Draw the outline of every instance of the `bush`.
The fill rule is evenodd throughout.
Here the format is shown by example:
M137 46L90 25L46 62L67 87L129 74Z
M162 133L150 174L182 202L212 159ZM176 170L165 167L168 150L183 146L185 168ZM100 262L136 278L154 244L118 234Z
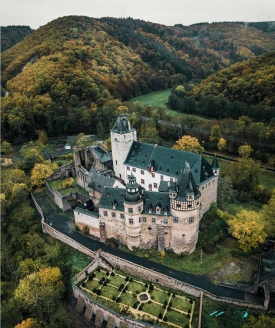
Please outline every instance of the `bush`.
M119 297L118 298L117 296L116 301L118 304L121 300L121 298Z
M95 293L97 292L97 289L95 288L93 288L92 292Z
M106 281L102 284L105 286L107 286L107 281Z
M111 272L111 276L114 276L116 274L113 272Z
M107 270L106 272L106 276L108 276L109 275L109 271Z
M167 317L165 316L164 315L163 321L166 322L168 321Z
M97 295L101 295L101 290L99 288L96 293Z
M78 225L75 225L74 228L75 231L79 231L80 229Z
M132 282L133 282L133 278L130 278L129 281Z
M100 268L97 268L97 272L100 272Z
M153 300L156 298L152 295L151 298Z
M113 294L112 299L114 302L116 299L116 298Z
M159 313L158 318L161 319L162 319L162 313Z
M130 279L127 277L125 277L125 281L128 281Z
M86 224L83 228L83 234L88 235L90 231L88 226Z
M136 309L138 305L137 303L134 303L133 306L134 309Z
M100 280L105 281L105 277L101 277L103 278Z
M189 308L188 310L188 314L190 314L191 313L191 309Z

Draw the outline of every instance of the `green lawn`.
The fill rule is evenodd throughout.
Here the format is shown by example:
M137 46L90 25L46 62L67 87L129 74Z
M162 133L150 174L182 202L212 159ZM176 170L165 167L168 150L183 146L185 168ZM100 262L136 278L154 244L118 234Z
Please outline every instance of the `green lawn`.
M131 99L130 102L137 102L142 106L155 106L163 108L166 110L168 110L167 106L164 104L168 102L168 99L171 93L171 89L167 89L165 90L164 90L153 92L143 95L138 96Z
M113 285L119 287L122 283L125 287L126 282L125 279L117 275L112 276L111 274L109 278L107 278L111 281L109 283Z
M159 303L164 303L164 301L168 301L170 296L169 297L168 293L162 290L161 290L154 288L153 292L149 291L151 298L155 301Z
M142 284L134 281L132 282L128 282L130 283L126 286L128 286L128 290L133 292L134 294L137 290L138 292L139 293L145 290L146 287Z
M144 303L142 309L143 312L146 312L158 318L160 312L161 313L163 314L164 310L164 309L161 305L157 304L152 301L152 303L151 304L147 303Z
M188 312L188 309L191 309L192 305L189 299L184 299L177 296L176 296L172 298L172 302L171 307L186 312Z
M133 307L134 303L138 302L137 301L136 295L131 293L128 293L126 290L126 292L121 294L120 299L121 297L121 302L119 303L122 303L131 307Z
M167 311L166 316L168 320L168 321L173 322L173 323L182 327L189 327L189 318L185 315L179 312L175 311L171 309Z
M94 273L97 279L90 280L86 282L84 288L92 291L95 288L101 288L101 295L99 296L88 293L89 296L112 310L123 314L121 305L127 306L130 312L132 311L132 315L144 321L152 323L152 319L148 316L151 315L158 318L159 314L164 314L165 308L163 305L164 302L169 300L170 295L158 285L154 285L154 289L150 294L153 298L141 304L135 312L133 309L134 304L140 303L134 290L143 286L142 282L144 282L149 285L148 281L143 280L139 283L139 278L131 276L136 280L132 282L128 281L128 291L120 293L117 288L110 285L110 284L119 286L122 282L124 286L127 283L124 278L115 274L114 276L110 275L108 276L109 281L106 286L100 285L98 280L96 280L106 276L106 271L101 268L99 273L96 269ZM179 315L177 312L170 309L168 312L169 319L170 323L180 326L179 317L187 323L190 321L185 314L185 320L183 314ZM191 305L188 298L187 300L182 292L177 292L173 300L177 297L178 301L181 295L183 303L179 305L176 301L174 306L178 308L182 308L187 312ZM169 322L160 322L160 327L169 327ZM119 303L113 302L113 297L117 297L121 297ZM125 273L119 271L120 274L126 277ZM162 303L158 305L156 302Z
M113 296L118 297L118 296L120 293L117 288L107 285L108 286L102 286L101 289L101 293L102 291L101 295L110 299L112 299Z

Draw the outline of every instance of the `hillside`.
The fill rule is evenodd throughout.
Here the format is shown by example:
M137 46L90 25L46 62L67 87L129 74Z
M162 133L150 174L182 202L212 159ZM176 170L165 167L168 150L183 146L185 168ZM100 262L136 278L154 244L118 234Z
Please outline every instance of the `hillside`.
M33 30L28 26L8 26L4 27L1 27L1 52L3 52L8 49L12 47L17 43L19 42L25 37L33 32Z
M29 138L34 136L33 126L45 130L51 135L73 133L83 130L92 124L96 124L97 115L101 115L98 109L105 103L113 99L126 100L139 95L168 88L191 80L200 81L221 68L228 67L232 62L254 56L259 52L266 52L275 49L275 43L272 35L257 28L238 23L199 24L188 27L172 27L131 19L117 19L109 18L95 19L82 16L69 16L57 19L38 29L2 54L2 86L11 93L2 99L2 136L9 139L17 137ZM84 121L80 121L80 117L86 117ZM246 51L240 52L244 47ZM240 33L240 38L235 37Z
M267 105L273 107L275 106L275 52L271 52L243 62L237 63L210 76L193 89L189 94L193 96L197 99L201 96L210 95L221 95L231 101L237 100L249 104L258 104Z

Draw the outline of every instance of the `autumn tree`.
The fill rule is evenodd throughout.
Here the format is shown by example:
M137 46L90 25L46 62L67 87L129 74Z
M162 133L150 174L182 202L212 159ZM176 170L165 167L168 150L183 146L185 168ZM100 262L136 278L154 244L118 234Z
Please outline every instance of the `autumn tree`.
M43 130L37 130L36 132L38 136L38 140L37 141L39 144L46 145L48 144L48 138L46 132Z
M251 157L251 154L253 151L252 147L249 145L243 145L239 147L238 152L240 156L244 159L247 159Z
M217 147L220 152L222 152L226 150L226 139L222 138L220 138L219 143L218 141Z
M27 310L31 313L36 315L39 318L47 322L51 322L51 318L57 307L59 302L63 295L65 289L62 280L60 269L56 267L48 267L41 269L37 272L32 273L21 279L18 286L15 291L15 299L18 303L21 308Z
M12 151L12 147L10 143L4 140L1 143L1 153L3 153L7 155L9 155Z
M250 316L246 322L242 325L242 328L250 328L254 327L267 328L275 327L275 318L265 315L260 315L256 317L252 316Z
M93 143L93 141L90 136L83 134L85 133L80 133L77 137L76 142L74 146L76 147L80 147L84 148L92 145Z
M24 320L19 324L14 327L16 328L40 328L41 326L37 320L32 318L27 318L29 319Z
M265 224L261 223L260 215L254 211L241 210L243 211L237 213L233 220L228 220L229 228L229 232L233 237L237 238L241 249L246 252L250 251L253 248L258 248L259 244L264 242L267 235L264 231L264 225Z
M221 136L220 127L217 125L213 125L211 129L211 133L209 139L213 147L216 148L218 144L219 140L220 142Z
M192 152L197 153L204 151L204 149L200 144L197 138L195 137L191 137L190 135L186 135L177 141L176 142L172 148L174 149L188 151Z
M275 194L275 190L274 188L270 199L268 203L268 204L263 205L263 206L260 212L261 216L262 216L265 228L264 229L268 236L273 237L275 236Z
M150 121L144 121L141 126L141 133L140 137L145 139L150 143L158 143L159 139L158 131L157 130L155 121L151 119Z
M53 175L53 171L52 169L48 163L37 163L39 164L35 164L34 168L32 169L31 176L31 185L34 186L40 186L44 184L45 183L45 179L51 175L52 173Z

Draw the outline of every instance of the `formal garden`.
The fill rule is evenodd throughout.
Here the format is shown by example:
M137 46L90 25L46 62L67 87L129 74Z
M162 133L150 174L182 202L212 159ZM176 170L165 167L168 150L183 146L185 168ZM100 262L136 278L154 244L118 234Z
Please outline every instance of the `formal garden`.
M196 304L195 300L189 298L179 291L173 291L159 285L150 283L144 280L125 273L119 270L115 270L109 271L102 268L100 268L89 274L86 279L78 284L78 285L90 298L114 311L126 316L142 321L148 322L161 327L190 327L193 319Z

